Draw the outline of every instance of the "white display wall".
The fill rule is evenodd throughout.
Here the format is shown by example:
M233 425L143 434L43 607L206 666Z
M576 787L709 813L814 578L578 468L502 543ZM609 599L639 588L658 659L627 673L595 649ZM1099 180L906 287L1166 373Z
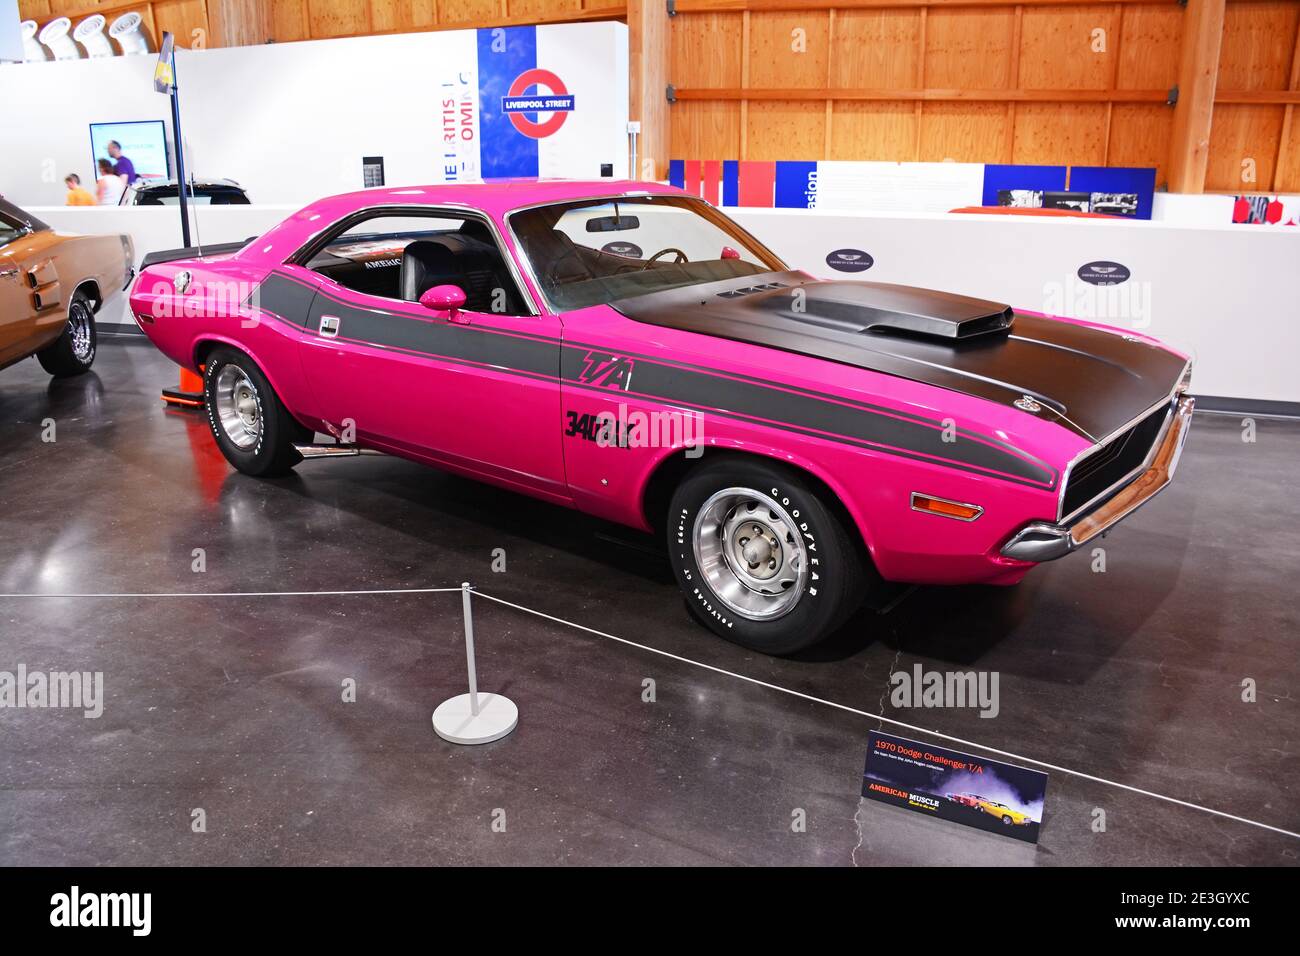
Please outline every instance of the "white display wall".
M176 52L188 171L199 177L232 178L245 187L254 202L302 205L321 196L361 188L362 156L384 156L387 185L424 184L479 176L478 149L464 149L467 136L496 158L532 148L538 175L597 178L605 162L621 177L628 169L627 26L616 21L378 36ZM170 125L169 99L151 88L155 56L117 56L109 59L0 65L0 194L22 206L62 205L64 176L73 171L93 187L89 123L166 119ZM559 131L540 140L529 140L491 116L512 79L530 66L543 68L559 79L575 100Z
M1194 390L1200 394L1281 402L1300 402L1300 376L1295 373L1300 350L1300 229L1244 225L1190 226L1158 222L1113 221L1082 218L1034 219L1006 215L930 214L839 215L818 211L737 208L728 212L793 266L819 276L917 285L996 300L1023 309L1090 319L1156 336L1195 354ZM1096 262L1122 266L1130 278L1115 286L1096 286L1079 278L1080 269ZM831 252L848 249L866 253L874 263L864 271L846 274L827 265Z

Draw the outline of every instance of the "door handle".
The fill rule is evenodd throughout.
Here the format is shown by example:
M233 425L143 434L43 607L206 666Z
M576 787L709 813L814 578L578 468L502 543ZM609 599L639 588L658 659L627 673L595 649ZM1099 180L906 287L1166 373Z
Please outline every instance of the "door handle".
M19 269L15 268L10 269L6 269L0 270L0 278L10 278L19 275Z
M319 332L324 337L336 337L339 331L340 321L337 316L329 315L322 315L320 321Z

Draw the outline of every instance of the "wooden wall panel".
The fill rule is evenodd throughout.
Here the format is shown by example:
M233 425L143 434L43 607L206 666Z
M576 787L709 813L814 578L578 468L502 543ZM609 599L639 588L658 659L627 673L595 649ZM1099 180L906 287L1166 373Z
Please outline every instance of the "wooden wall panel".
M701 13L702 0L673 19L670 82L688 98L673 107L672 130L686 136L702 157L930 160L1155 166L1159 182L1169 170L1175 143L1175 111L1165 96L1182 81L1183 56L1218 47L1217 19L1213 44L1193 43L1186 7L1170 0L1071 0L998 4L989 0L910 0L895 8L863 1L845 8L812 0L791 12L765 0L719 0L716 10ZM1209 149L1216 155L1207 180L1211 189L1238 189L1242 158L1254 158L1257 190L1283 187L1300 176L1300 105L1282 100L1300 89L1300 0L1228 0L1220 53L1206 56L1218 83ZM790 48L790 30L805 29L809 52L796 55ZM1232 103L1231 96L1245 92L1280 97L1273 103ZM782 97L783 90L808 90L812 96L798 102ZM709 90L718 91L712 109L705 109ZM673 156L691 155L673 141ZM723 140L708 143L711 128ZM733 149L739 122L739 152Z
M53 17L50 0L19 0L19 13L20 19L34 19L39 22L43 22Z
M742 86L742 14L716 14L680 15L670 20L670 82L679 87L736 88Z
M741 156L741 111L739 102L711 101L693 101L674 103L669 114L670 138L670 158L717 159L735 159Z
M833 160L867 160L896 161L902 156L911 156L916 147L918 132L918 114L914 103L903 101L862 102L842 101L834 104L829 158Z
M1183 10L1179 5L1124 5L1118 47L1118 61L1116 84L1117 89L1169 89L1177 84L1182 41Z
M1229 104L1218 103L1214 112L1205 182L1206 191L1247 192L1281 189L1283 181L1290 181L1289 147L1294 125L1294 106ZM1296 88L1297 70L1300 65L1300 2L1230 2L1225 13L1218 79L1218 92L1247 90L1276 91Z
M744 131L746 146L744 158L752 160L814 160L825 157L826 114L819 104L810 110L810 103L800 101L769 100L749 103Z
M1069 103L1023 103L1017 105L1015 118L1013 162L1029 164L1103 165L1105 158L1107 105L1103 104Z
M376 32L393 32L411 28L411 13L410 4L404 0L369 0L370 14L370 29Z
M173 32L175 45L182 48L203 47L211 44L210 28L205 0L165 0L153 4L154 21L160 37L162 31Z
M981 162L998 161L1005 148L1009 120L1007 111L1001 103L925 103L921 113L920 147L917 159L928 162L954 161L959 162Z
M1286 130L1280 145L1278 167L1275 173L1275 189L1280 192L1300 193L1300 122L1293 114L1292 121Z
M1134 104L1116 104L1113 108L1106 164L1113 166L1155 167L1157 171L1157 183L1165 181L1173 118L1171 109L1160 105Z
M271 3L266 0L207 0L208 27L205 44L214 47L256 45L268 42L273 37L274 25ZM155 15L161 25L163 3L154 2Z
M558 16L579 14L585 8L582 0L508 0L508 14L511 18L526 17L532 17L540 19L553 19Z
M409 20L412 30L424 30L439 24L438 0L408 0L407 5L410 9Z
M520 17L535 17L539 20L553 20L557 17L571 16L582 12L582 0L511 0L507 5L511 18Z
M501 0L437 0L437 22L442 25L453 24L460 22L485 22L501 13Z
M1019 87L1026 89L1111 89L1117 49L1120 45L1120 22L1116 6L1034 7L1024 9L1019 54Z
M836 11L830 57L830 86L837 88L903 89L918 86L920 59L919 41L922 13L918 9L895 9Z
M977 8L951 9L930 8L926 17L924 76L925 86L937 89L1004 89L1013 86L1011 50L1015 17L1014 7L981 9Z
M354 35L368 32L370 28L370 7L367 0L307 0L307 11L310 33L313 38L324 38Z
M277 0L272 5L272 37L277 42L287 42L308 39L310 35L306 9L306 0Z
M1289 0L1286 2L1246 2L1230 3L1226 10L1220 59L1218 85L1220 90L1283 90L1287 86L1297 32L1297 20L1300 16L1300 3Z
M1205 185L1206 191L1231 192L1235 193L1265 191L1271 188L1277 153L1284 117L1284 107L1265 105L1220 104L1215 107ZM1242 177L1246 169L1253 174L1253 181Z
M829 14L824 11L811 11L806 13L755 13L750 15L749 38L749 86L757 88L817 88L826 86L829 49Z
M611 17L624 17L626 8L620 0L244 0L250 16L267 17L250 34L283 42L296 40L456 27L460 25L485 26L498 22L525 23L589 19L593 13ZM181 45L189 45L194 28L206 29L208 45L222 45L209 4L218 0L144 0L137 4L121 0L19 0L20 14L42 23L63 14L76 21L93 12L102 12L110 20L128 10L139 11L152 35L155 26L172 31Z

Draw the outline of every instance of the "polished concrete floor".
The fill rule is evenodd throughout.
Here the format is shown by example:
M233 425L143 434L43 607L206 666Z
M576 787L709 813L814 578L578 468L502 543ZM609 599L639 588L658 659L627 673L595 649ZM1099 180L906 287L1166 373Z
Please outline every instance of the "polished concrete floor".
M623 864L1296 864L1300 839L1054 770L1038 847L859 799L868 730L898 728L480 600L475 607L481 685L514 698L522 715L514 735L482 748L457 748L434 737L429 718L435 704L464 688L464 662L458 595L0 598L0 669L103 671L106 703L98 720L61 710L0 710L0 864L606 863ZM33 360L0 372L0 593L315 591L455 586L466 580L505 599L740 675L1275 827L1300 831L1300 611L1300 502L1290 493L1300 452L1300 423L1260 419L1254 443L1243 442L1239 418L1197 416L1176 485L1105 540L1107 571L1095 574L1085 554L1039 569L1017 589L915 589L887 614L863 613L830 643L798 660L765 659L714 638L691 622L653 542L572 513L384 457L305 463L291 479L257 482L228 469L198 416L164 411L157 396L176 371L143 340L105 340L93 375L52 383ZM888 703L888 674L919 662L927 668L999 671L1002 709L993 720L959 709L901 710ZM490 569L496 548L505 549L505 573ZM1243 680L1256 682L1257 700L1243 703ZM57 441L42 442L44 420L54 419ZM192 571L195 548L205 550L206 572ZM795 811L806 813L806 832L791 832ZM644 680L655 681L655 702L642 701ZM356 681L356 702L341 700L347 680Z

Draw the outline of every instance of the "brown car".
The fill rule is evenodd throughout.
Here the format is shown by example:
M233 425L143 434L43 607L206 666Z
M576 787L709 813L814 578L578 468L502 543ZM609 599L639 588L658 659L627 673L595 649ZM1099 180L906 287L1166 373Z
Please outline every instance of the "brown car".
M59 232L0 197L0 369L34 354L46 371L57 377L78 375L90 369L97 349L94 315L108 298L121 291L132 276L134 255L131 239L126 235L86 236Z

